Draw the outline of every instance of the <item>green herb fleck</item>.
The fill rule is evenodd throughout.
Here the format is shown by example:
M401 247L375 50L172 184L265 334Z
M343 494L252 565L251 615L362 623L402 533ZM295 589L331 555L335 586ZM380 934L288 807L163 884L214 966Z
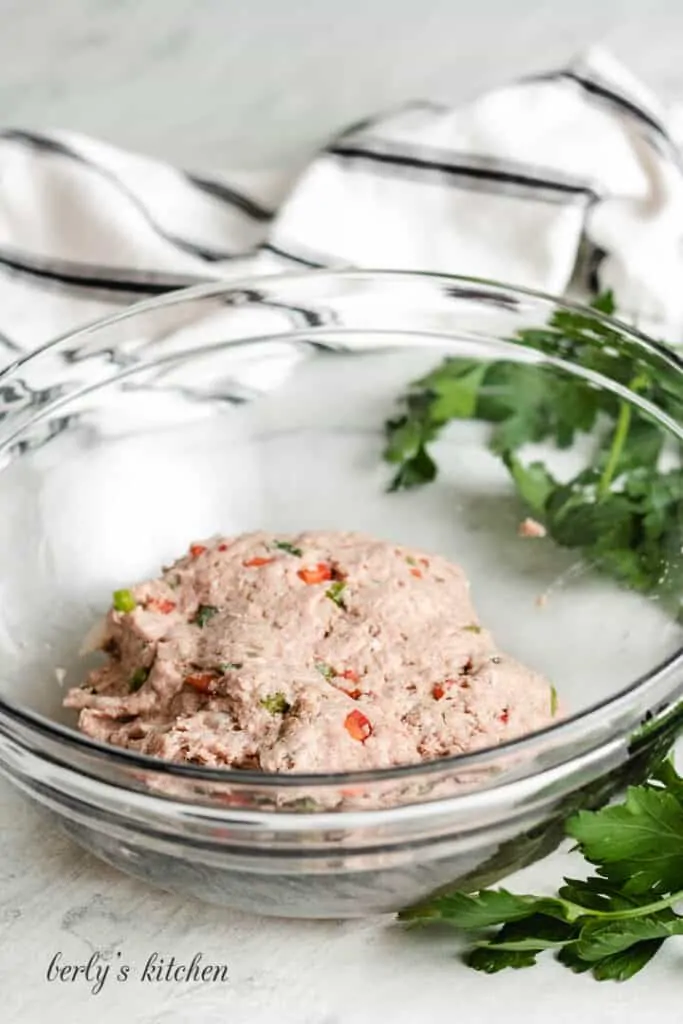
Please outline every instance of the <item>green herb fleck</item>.
M342 595L346 585L344 581L337 580L331 583L330 587L325 592L325 596L335 603L339 607L344 610L347 610Z
M302 797L289 801L284 805L287 810L295 811L301 813L309 813L319 810L319 804L312 797Z
M214 606L200 604L193 621L202 629L214 616L218 614L219 609Z
M120 589L113 592L113 606L116 611L123 613L129 613L135 610L137 606L137 602L131 590L129 589Z
M326 663L322 662L316 662L315 665L316 670L328 681L335 677L336 673L334 669Z
M555 716L557 712L559 703L558 694L555 686L551 684L550 689L550 710L551 716Z
M469 624L465 626L464 625L463 630L477 635L482 632L482 627L476 624Z
M412 556L406 556L405 561L410 565L414 567L417 563L416 559Z
M260 704L270 713L274 715L280 714L284 715L290 710L291 706L286 699L285 695L280 691L268 695L260 700Z
M129 681L129 692L136 692L141 688L148 678L151 670L148 668L141 667L136 669Z
M219 673L223 675L231 671L238 671L243 667L242 663L232 662L224 662L218 664L216 668Z
M296 557L301 557L303 553L301 549L286 541L275 541L272 546L273 548L282 550Z

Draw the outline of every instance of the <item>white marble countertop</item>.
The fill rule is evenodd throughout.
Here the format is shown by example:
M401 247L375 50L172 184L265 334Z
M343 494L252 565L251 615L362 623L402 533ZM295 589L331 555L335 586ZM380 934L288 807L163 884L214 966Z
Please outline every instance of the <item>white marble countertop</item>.
M681 945L670 941L641 975L625 984L600 983L572 974L546 957L535 969L489 976L476 973L457 962L455 941L448 936L406 934L388 918L335 922L307 922L261 919L160 893L120 874L81 851L4 784L0 786L0 987L3 1019L10 1024L80 1024L92 1016L101 1024L188 1024L344 1024L420 1024L423 1020L478 1024L504 1015L509 1024L577 1024L635 1024L654 1011L662 1021L680 1016ZM228 965L226 983L141 982L138 978L149 956L154 953L188 963L197 951L209 962ZM131 981L118 984L111 973L98 995L82 980L72 983L45 980L50 960L59 950L65 963L85 964L94 951L131 966ZM559 853L505 881L512 890L536 892L555 887L560 876L582 870L568 853Z
M553 66L591 42L601 41L668 99L683 97L683 7L678 0L527 0L431 1L409 0L250 0L58 0L0 0L0 121L19 127L70 127L195 168L250 168L299 163L329 133L372 110L412 97L456 99L514 75ZM318 923L265 921L167 896L113 872L68 841L0 780L0 1016L10 1024L79 1023L93 1015L102 1024L127 1020L141 1024L272 1024L369 1024L386 1019L395 1024L417 1024L421 1019L478 1022L504 1015L515 1022L635 1022L654 1010L662 1020L680 1015L680 946L670 943L643 975L624 986L595 983L548 962L534 970L485 977L465 969L455 959L452 939L404 935L388 920ZM187 960L196 952L229 967L229 981L216 985L108 983L97 996L82 983L48 983L45 972L54 953L81 964L97 949L139 968L153 951ZM509 882L511 886L553 886L566 866L560 853Z
M417 97L453 101L518 75L557 66L592 43L601 42L664 97L683 98L683 63L680 57L683 10L678 0L499 0L342 0L162 0L60 0L56 5L37 0L0 0L0 120L25 127L58 127L94 133L114 142L195 167L260 167L298 161L331 132L375 110Z

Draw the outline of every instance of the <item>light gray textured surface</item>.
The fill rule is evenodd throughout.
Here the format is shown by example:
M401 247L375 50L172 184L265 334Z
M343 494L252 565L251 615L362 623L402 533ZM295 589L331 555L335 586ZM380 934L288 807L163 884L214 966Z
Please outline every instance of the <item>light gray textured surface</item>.
M406 935L386 918L349 922L296 922L265 920L176 899L122 876L77 849L5 787L0 787L0 983L2 1020L10 1024L122 1024L378 1024L418 1024L441 1021L445 1024L482 1024L503 1018L511 1024L637 1024L655 1011L659 1019L676 1021L680 1015L680 947L670 942L644 974L622 986L575 976L551 961L527 971L488 976L465 969L455 959L455 941L448 935ZM154 952L186 962L199 950L207 961L229 965L229 981L224 984L143 983L137 979L148 956ZM94 950L132 967L130 982L118 985L111 975L98 996L84 983L48 983L44 978L50 959L59 949L71 963L85 963ZM569 854L557 854L506 883L521 892L554 888L560 876L582 870Z
M22 125L67 127L101 135L121 144L195 166L259 166L297 159L340 126L365 114L409 98L459 99L514 76L560 64L592 42L603 42L656 89L672 97L683 95L683 63L679 54L683 30L683 5L673 0L491 0L146 0L0 0L3 28L0 40L0 120Z
M666 97L683 98L683 6L679 0L477 0L248 0L0 0L0 121L6 124L77 129L193 167L256 167L297 162L331 132L367 112L416 96L455 100L513 76L559 64L586 45L599 40ZM680 946L667 950L644 975L625 986L598 985L549 963L535 970L485 978L454 963L452 940L402 936L386 920L336 924L268 922L180 901L125 878L80 852L2 782L0 788L0 1016L10 1024L99 1022L277 1024L415 1024L422 1019L477 1022L505 1016L526 1023L635 1022L651 1011L674 1020L680 1013ZM152 951L187 959L195 951L230 966L230 983L219 986L109 982L99 995L90 995L83 983L49 985L44 976L50 959L59 949L73 962L84 962L95 948L118 954L138 970ZM555 883L566 865L557 855L512 883L534 888Z

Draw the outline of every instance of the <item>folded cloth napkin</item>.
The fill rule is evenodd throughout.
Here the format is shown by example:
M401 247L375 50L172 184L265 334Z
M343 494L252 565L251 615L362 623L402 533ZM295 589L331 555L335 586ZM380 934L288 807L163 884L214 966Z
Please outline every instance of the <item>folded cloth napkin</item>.
M608 54L597 49L567 69L522 79L456 108L418 101L352 126L330 142L293 181L286 173L255 176L193 174L67 131L44 133L10 129L0 132L0 366L22 351L141 299L191 284L309 268L350 266L434 271L479 276L557 293L613 288L621 314L674 343L683 343L683 166L674 112L666 110Z

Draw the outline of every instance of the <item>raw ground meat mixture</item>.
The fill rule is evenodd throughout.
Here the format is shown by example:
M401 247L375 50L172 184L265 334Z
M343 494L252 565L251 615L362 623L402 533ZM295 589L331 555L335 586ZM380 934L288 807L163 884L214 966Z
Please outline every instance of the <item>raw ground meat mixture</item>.
M109 655L107 664L91 672L84 686L69 690L64 705L79 711L78 727L91 738L173 761L276 772L352 771L407 764L487 747L546 726L559 714L554 688L539 675L497 650L490 633L479 624L463 569L440 557L350 532L308 532L294 536L257 532L232 538L222 537L196 543L158 578L115 593L114 604L89 644Z

